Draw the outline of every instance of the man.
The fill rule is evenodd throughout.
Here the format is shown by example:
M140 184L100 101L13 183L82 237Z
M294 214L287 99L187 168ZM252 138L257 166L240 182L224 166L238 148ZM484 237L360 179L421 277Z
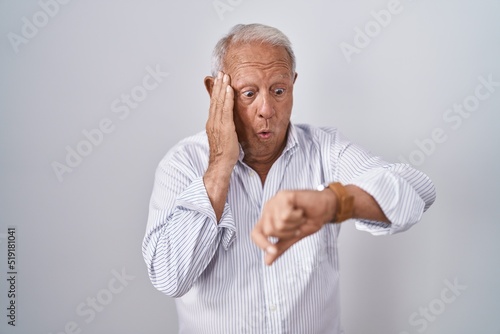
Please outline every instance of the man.
M426 175L404 164L390 164L349 142L335 128L321 128L290 123L293 100L293 86L296 79L295 58L289 41L279 30L263 25L236 25L214 48L212 76L205 78L205 85L210 96L210 109L205 131L182 141L169 151L157 169L143 251L153 286L176 299L180 333L341 333L338 285L337 240L341 222L353 218L357 228L379 235L404 231L416 223L436 198L433 184ZM315 189L323 183L323 190Z

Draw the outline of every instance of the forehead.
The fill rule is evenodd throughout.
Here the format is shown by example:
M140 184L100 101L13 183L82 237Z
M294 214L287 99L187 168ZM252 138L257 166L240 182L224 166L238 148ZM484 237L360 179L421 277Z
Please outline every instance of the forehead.
M270 74L290 77L292 69L290 57L284 47L277 46L273 46L267 43L248 43L242 44L230 45L224 61L224 70L231 76L233 80L237 79L243 75L248 75L260 72L265 72Z

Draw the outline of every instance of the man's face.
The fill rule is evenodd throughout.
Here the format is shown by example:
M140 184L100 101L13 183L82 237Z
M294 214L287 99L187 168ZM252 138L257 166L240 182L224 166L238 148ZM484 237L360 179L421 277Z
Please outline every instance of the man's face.
M234 120L239 141L245 151L245 160L265 163L274 161L279 155L285 146L287 131L290 119L293 102L293 87L295 76L292 72L290 57L283 47L274 47L268 44L253 43L231 46L226 55L224 66L224 71L231 77L231 85L235 91Z

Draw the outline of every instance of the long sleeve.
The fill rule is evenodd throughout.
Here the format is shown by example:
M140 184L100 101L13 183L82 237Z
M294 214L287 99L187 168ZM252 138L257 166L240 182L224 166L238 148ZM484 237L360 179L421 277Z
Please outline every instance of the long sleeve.
M240 159L233 169L227 199L221 220L217 223L202 179L208 165L208 143L205 136L196 136L175 146L159 165L156 174L143 248L144 256L151 280L155 287L176 299L177 310L183 333L238 333L249 332L257 334L273 332L308 333L341 333L339 306L338 234L342 224L330 224L295 244L271 266L263 265L263 253L253 242L250 234L261 214L262 207L278 190L312 189L321 183L334 181L356 184L374 196L393 224L363 221L356 222L358 227L376 234L394 233L408 228L418 220L423 212L432 202L435 196L432 184L425 175L406 165L390 164L343 139L335 128L319 128L307 125L292 125L281 157L276 160L263 186L259 177Z
M151 282L157 289L172 297L180 297L186 293L216 255L220 245L227 249L234 238L235 226L229 206L226 202L220 222L217 224L215 215L203 183L203 174L206 168L206 154L200 151L200 145L189 146L179 145L162 160L156 171L154 187L150 202L148 221L142 249Z
M339 134L336 140L338 141L331 158L337 167L337 177L342 183L356 185L373 196L391 223L387 224L380 222L357 220L356 225L357 229L366 231L376 235L394 234L408 229L419 221L422 215L434 202L436 195L434 185L428 176L407 164L397 163L387 163L377 156L373 155L356 145L344 140Z

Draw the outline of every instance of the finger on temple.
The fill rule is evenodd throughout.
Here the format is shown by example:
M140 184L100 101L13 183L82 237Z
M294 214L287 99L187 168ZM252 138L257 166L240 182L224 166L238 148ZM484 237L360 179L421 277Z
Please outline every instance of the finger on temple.
M228 84L226 88L226 93L223 107L222 118L225 119L233 121L233 115L234 97L234 93L232 87Z
M233 119L234 94L233 88L230 85L230 77L226 74L225 73L223 80L224 80L223 84L225 93L224 99L224 103L221 117L224 119L231 120Z
M218 108L220 104L224 99L225 94L225 90L222 90L222 97L221 94L222 81L223 73L219 72L216 78L214 78L214 82L211 96L209 113L212 115L216 113Z
M217 76L214 81L214 85L213 94L212 96L218 98L223 97L225 93L222 90L223 85L223 81L222 79L224 75L223 72L219 72ZM222 96L221 95L222 92Z

